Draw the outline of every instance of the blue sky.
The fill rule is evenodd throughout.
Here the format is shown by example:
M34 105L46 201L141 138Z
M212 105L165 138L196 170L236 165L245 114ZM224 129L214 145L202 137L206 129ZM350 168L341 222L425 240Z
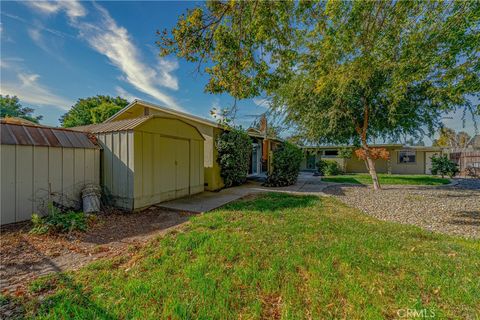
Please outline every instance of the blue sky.
M156 1L134 2L121 1L87 2L65 1L59 2L1 1L1 75L1 94L17 95L25 106L33 107L37 113L44 116L43 124L58 125L58 119L79 98L101 94L122 96L128 100L137 98L209 118L210 108L230 106L234 101L228 95L210 95L203 91L208 77L195 73L195 65L172 57L161 59L158 54L156 30L169 29L174 26L178 16L201 2L170 2ZM254 120L252 116L266 111L265 103L259 103L262 99L240 101L237 123L247 127ZM461 120L461 111L444 120L447 126L474 134L474 126L469 115L464 125ZM425 142L431 141L426 137Z
M196 6L199 2L128 2L124 1L90 2L27 2L1 1L1 93L19 96L23 105L30 106L44 116L43 124L58 125L58 119L79 98L100 94L119 95L130 100L137 98L209 118L212 107L223 107L232 105L233 99L226 95L213 95L205 93L206 76L194 73L195 65L172 57L161 59L158 54L156 31L173 27L179 15L185 12L187 8ZM266 111L266 107L256 100L240 101L237 123L248 126L255 115Z

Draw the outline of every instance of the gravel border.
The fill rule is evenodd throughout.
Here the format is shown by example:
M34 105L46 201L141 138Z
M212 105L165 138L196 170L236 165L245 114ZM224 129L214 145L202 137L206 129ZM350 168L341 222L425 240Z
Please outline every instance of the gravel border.
M454 179L451 184L439 186L399 185L384 185L381 190L375 191L370 186L339 184L327 187L323 192L337 198L348 205L355 207L372 216L381 220L398 222L404 224L416 225L427 230L469 238L475 238L480 239L480 179Z

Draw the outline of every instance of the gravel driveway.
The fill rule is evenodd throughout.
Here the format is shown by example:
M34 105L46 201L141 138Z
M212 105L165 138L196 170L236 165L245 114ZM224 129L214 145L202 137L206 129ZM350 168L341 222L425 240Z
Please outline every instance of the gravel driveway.
M471 238L480 238L480 179L456 179L452 185L436 187L428 186L402 186L398 185L382 186L383 189L376 192L370 187L344 184L331 186L325 189L324 193L335 196L345 203L358 208L377 219L416 225L428 230Z

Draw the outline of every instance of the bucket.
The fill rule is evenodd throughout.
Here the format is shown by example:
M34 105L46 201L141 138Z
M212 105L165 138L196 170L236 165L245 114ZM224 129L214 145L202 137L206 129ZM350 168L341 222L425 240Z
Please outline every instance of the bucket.
M95 185L87 185L82 191L83 208L83 212L86 213L93 213L100 212L100 202L101 190L99 186Z

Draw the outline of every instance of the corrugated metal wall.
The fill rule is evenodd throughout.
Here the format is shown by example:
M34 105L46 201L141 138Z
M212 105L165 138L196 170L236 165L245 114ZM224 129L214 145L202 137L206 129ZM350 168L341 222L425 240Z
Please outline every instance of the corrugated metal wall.
M103 148L101 164L102 168L102 173L101 182L106 193L111 196L112 205L122 208L129 209L133 208L133 175L134 171L133 142L133 131L121 131L119 132L100 133L96 134L98 140Z
M81 202L81 190L86 183L99 183L100 167L100 149L47 147L20 145L0 145L0 151L1 157L0 161L1 171L1 189L0 224L12 223L31 219L32 212L40 213L44 210L49 198L48 191L50 186L52 194L51 199L58 202L72 200Z

